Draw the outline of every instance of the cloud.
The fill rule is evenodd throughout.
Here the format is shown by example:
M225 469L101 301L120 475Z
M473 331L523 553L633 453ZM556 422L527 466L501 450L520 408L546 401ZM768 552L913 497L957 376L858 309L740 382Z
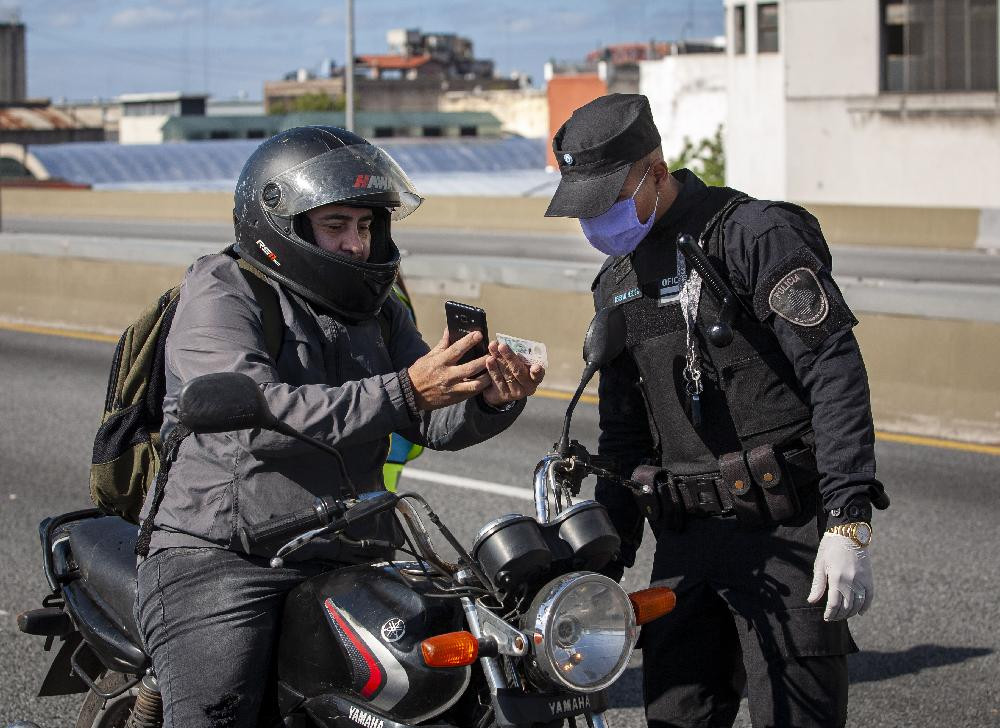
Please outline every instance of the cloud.
M178 3L171 3L174 7L168 10L158 4L154 4L124 9L112 15L109 21L110 27L118 29L134 29L160 27L188 21L198 17L198 13L195 9L184 6Z
M316 25L323 26L342 26L346 21L346 14L339 8L328 8L321 11L312 22ZM355 16L355 22L357 22L357 16Z
M523 33L535 30L537 26L534 20L528 17L522 17L516 19L511 22L509 28L511 32Z
M78 14L71 11L59 11L51 14L48 18L48 23L51 27L60 28L69 28L78 26L80 22L80 18Z

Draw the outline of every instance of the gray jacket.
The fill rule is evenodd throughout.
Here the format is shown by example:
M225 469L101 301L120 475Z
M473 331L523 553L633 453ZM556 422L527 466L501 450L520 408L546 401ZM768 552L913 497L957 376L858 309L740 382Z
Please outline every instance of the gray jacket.
M266 351L260 308L242 272L231 257L221 254L202 257L188 270L167 342L163 438L176 426L177 397L182 383L206 373L229 371L245 373L259 383L272 412L284 423L340 449L350 476L360 492L383 490L382 469L392 431L435 450L456 450L485 441L506 429L523 410L523 401L504 413L484 406L478 398L410 418L397 374L430 350L401 305L392 295L385 305L392 308L389 341L384 343L377 319L350 326L317 312L302 298L275 284L286 331L276 363ZM162 502L156 516L150 552L174 546L212 546L242 551L238 529L309 507L317 495L346 496L334 458L294 439L269 431L245 430L220 434L190 435L183 441L168 477ZM350 561L356 559L333 542L307 554ZM142 516L146 516L152 499L147 499Z

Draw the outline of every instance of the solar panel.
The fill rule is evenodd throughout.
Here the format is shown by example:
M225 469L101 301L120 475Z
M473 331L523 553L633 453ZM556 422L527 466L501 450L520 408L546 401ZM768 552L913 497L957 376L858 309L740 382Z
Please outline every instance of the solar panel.
M124 145L107 142L73 143L31 146L30 151L53 177L97 187L183 189L232 189L245 161L261 142L257 140L214 140L150 145ZM503 139L392 140L380 145L414 178L456 174L460 176L543 171L545 163L545 140L512 137ZM522 175L514 174L497 181L505 187Z

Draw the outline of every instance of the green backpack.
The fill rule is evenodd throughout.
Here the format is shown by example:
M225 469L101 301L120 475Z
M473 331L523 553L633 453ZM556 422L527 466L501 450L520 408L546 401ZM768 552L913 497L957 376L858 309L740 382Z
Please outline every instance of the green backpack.
M146 493L154 481L161 462L160 428L163 420L163 401L165 394L165 344L176 309L180 291L180 284L165 292L139 315L123 333L114 352L101 425L95 438L90 475L91 498L100 510L137 524ZM267 352L276 360L280 350L284 326L276 291L267 283L263 274L241 259L236 259L262 310L262 321ZM230 247L222 253L236 257Z

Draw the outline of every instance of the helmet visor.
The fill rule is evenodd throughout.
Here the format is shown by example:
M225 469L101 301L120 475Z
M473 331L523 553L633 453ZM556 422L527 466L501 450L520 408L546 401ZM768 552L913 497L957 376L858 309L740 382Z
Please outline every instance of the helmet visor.
M282 217L291 217L323 205L332 203L377 205L392 208L392 220L403 219L416 209L423 201L407 176L395 161L381 148L367 144L358 144L331 150L297 165L270 179L261 189L261 201L264 209Z

